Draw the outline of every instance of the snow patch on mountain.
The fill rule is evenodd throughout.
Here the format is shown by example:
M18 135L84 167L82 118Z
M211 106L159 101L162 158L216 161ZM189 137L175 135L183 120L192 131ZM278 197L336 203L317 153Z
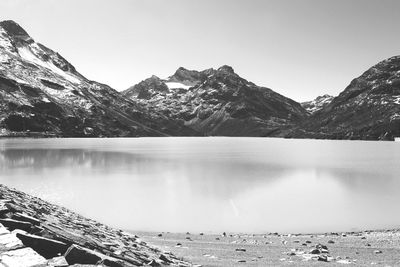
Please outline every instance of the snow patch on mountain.
M59 75L71 82L76 84L80 84L81 82L80 80L68 74L54 65L53 63L39 59L32 51L30 47L29 47L23 46L25 47L19 47L18 50L19 55L25 60L40 66L46 68Z
M168 87L170 89L183 89L188 90L191 86L186 85L182 83L176 82L165 82L165 83Z
M326 106L331 103L334 98L333 96L329 95L325 94L327 95L319 96L315 99L314 100L301 103L302 107L307 110L310 114L312 114L322 109Z

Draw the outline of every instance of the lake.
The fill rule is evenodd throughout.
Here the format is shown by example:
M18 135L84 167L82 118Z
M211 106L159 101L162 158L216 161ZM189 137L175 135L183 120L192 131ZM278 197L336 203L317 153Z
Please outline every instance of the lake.
M223 137L181 138L160 138L67 139L0 139L0 182L6 185L71 209L83 215L121 229L140 231L203 232L207 233L234 232L261 233L268 232L325 232L400 227L400 143L386 142L307 140L264 138L227 138Z

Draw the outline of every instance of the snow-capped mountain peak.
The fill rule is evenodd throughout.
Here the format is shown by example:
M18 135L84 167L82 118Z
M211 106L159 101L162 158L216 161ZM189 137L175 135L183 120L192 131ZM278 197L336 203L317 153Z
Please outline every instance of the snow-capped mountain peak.
M323 109L324 108L329 104L331 103L331 102L334 98L333 96L326 94L325 95L319 96L313 100L312 101L302 102L301 105L311 114Z

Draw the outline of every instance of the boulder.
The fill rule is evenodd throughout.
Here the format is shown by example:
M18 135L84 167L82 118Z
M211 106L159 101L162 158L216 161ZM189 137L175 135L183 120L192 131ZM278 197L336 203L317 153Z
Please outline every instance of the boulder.
M20 239L19 239L13 234L2 234L4 235L0 235L0 252L5 251L7 251L20 248L24 246L23 245Z
M100 253L97 253L88 249L82 247L78 245L71 245L68 249L65 254L65 258L70 265L73 264L79 263L80 264L95 264L100 263L102 259L100 255L97 255Z
M25 231L29 231L31 229L32 225L31 223L17 220L11 219L0 219L0 223L11 230L20 229Z
M2 266L25 267L42 266L46 266L47 260L30 248L20 248L22 249L13 250L1 253L0 256L0 261L2 265Z
M4 226L0 224L0 235L4 234L8 234L11 232L7 230Z
M20 213L15 213L14 215L13 213L12 219L18 220L19 221L23 221L31 223L33 225L40 225L40 220L37 219L33 217L26 214Z
M49 260L48 261L47 265L53 267L62 267L69 266L69 265L64 256L57 256L59 257L55 257Z
M107 256L98 252L74 244L70 246L65 254L65 258L70 265L75 264L99 264L101 263L106 266L115 267L124 267L129 266L127 263L121 260Z
M65 243L35 235L18 233L16 236L20 239L25 246L30 247L33 249L42 256L48 259L64 254L67 250L69 246Z

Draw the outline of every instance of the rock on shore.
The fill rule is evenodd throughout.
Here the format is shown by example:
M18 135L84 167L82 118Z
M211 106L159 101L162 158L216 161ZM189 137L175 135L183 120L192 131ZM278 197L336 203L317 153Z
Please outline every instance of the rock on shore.
M140 240L137 236L123 231L114 229L93 220L85 218L65 208L57 206L19 191L0 185L0 266L16 267L43 266L79 266L83 264L115 267L132 266L191 266L191 264L179 259L170 253L161 251Z

